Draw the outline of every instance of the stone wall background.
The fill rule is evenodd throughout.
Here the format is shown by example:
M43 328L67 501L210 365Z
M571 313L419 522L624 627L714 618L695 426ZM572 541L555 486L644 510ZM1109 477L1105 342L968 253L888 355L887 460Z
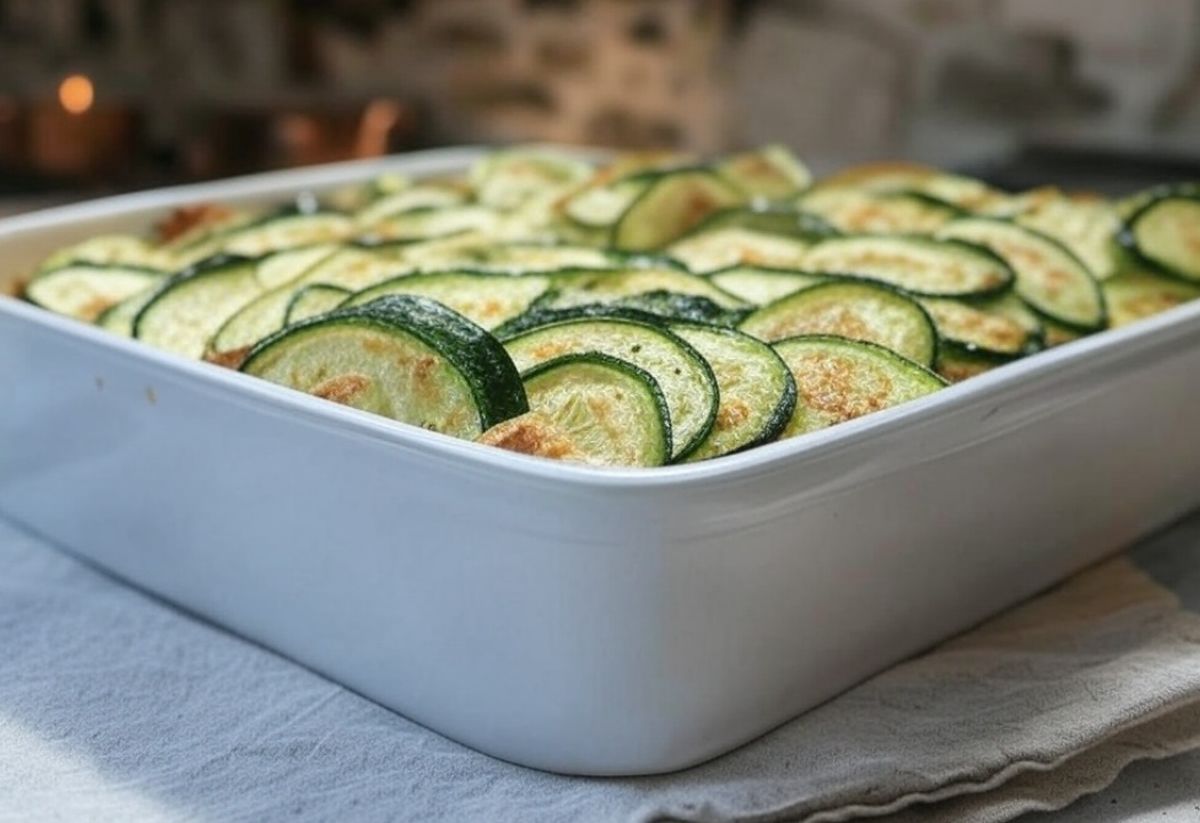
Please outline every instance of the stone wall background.
M788 143L819 165L898 154L956 164L1000 151L1027 137L1200 153L1200 0L563 0L295 0L4 0L0 5L0 102L45 97L67 71L84 71L95 79L99 93L138 105L155 140L167 144L197 127L197 110L280 105L285 100L309 108L395 97L412 103L421 120L422 141L545 140L630 146L677 146L707 151L772 140Z

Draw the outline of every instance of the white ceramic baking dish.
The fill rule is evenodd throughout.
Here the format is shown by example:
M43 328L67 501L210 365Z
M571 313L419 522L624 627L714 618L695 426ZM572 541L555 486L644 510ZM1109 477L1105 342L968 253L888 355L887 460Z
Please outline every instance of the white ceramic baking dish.
M743 743L888 665L1004 608L1182 514L1200 501L1200 305L1185 306L1122 331L1105 333L1002 368L914 403L812 435L706 463L649 470L597 470L530 458L455 440L339 406L207 364L185 361L11 299L0 299L0 511L131 582L254 639L456 740L504 759L556 771L596 774L655 773L691 765ZM122 196L0 221L0 267L10 284L50 250L101 231L139 229L186 202L265 200L365 178L387 167L417 175L461 169L477 152L459 149Z

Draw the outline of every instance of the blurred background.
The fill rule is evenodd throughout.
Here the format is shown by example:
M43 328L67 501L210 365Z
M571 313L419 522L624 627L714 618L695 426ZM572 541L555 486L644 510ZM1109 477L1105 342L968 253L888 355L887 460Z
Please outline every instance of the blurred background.
M325 0L0 0L0 210L107 192L457 143L543 140L628 147L680 147L712 152L775 140L791 146L820 173L852 161L904 157L968 171L1013 188L1045 182L1118 192L1161 179L1200 178L1200 0Z

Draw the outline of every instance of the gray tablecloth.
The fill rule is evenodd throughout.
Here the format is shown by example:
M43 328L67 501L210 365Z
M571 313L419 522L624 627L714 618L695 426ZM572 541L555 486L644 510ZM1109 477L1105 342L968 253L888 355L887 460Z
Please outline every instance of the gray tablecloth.
M0 820L229 820L318 819L499 821L752 820L836 820L882 815L895 820L1004 821L1031 809L1055 808L1106 785L1122 767L1137 759L1160 757L1200 746L1200 517L1196 516L1125 556L1107 562L1005 616L872 680L732 754L675 776L611 780L569 778L530 771L481 756L405 720L261 648L185 616L53 549L39 539L0 521Z

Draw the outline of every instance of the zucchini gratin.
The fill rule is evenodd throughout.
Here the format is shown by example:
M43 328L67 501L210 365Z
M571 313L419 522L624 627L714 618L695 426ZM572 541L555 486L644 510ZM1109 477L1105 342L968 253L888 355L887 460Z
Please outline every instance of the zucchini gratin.
M494 152L477 162L465 176L414 180L386 174L362 185L256 212L209 203L176 210L148 236L100 236L59 251L45 261L24 286L26 300L169 352L210 362L425 429L531 454L598 465L651 466L712 458L826 427L929 394L948 384L1080 336L1122 325L1200 296L1200 184L1166 185L1117 201L1047 188L1011 194L969 178L909 164L864 165L817 181L788 151L776 146L706 162L679 155L632 154L598 166L552 150L516 148Z

